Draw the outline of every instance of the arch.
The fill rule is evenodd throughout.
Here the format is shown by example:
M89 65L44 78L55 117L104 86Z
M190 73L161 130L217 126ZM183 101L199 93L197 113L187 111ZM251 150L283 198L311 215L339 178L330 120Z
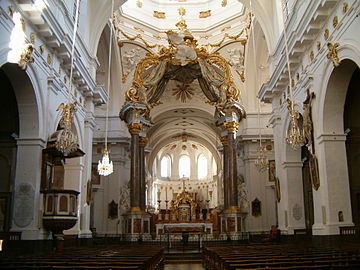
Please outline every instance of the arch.
M87 34L89 47L91 50L90 55L96 55L97 49L101 35L111 15L111 4L107 1L88 1L87 13L88 15L88 23L87 21L88 28L87 28L89 32ZM125 0L114 0L114 11L127 1Z
M38 93L40 91L35 91L35 88L39 89L38 87L34 87L33 81L31 80L32 76L36 81L36 76L33 71L32 68L28 67L26 72L20 69L16 64L7 63L3 65L2 64L1 68L11 83L15 94L18 106L19 116L19 138L39 138L42 133L41 115L41 99ZM30 76L26 73L31 73L31 76Z
M322 73L324 74L320 80L322 83L320 87L320 93L318 94L321 98L317 100L316 104L318 108L317 113L319 120L317 121L319 124L318 130L320 135L324 133L328 134L339 130L343 134L343 122L342 118L343 114L343 109L345 102L347 86L349 82L353 70L355 70L356 66L360 67L360 50L356 47L355 44L345 44L338 48L338 55L340 60L342 61L339 67L340 69L334 68L332 64L326 65ZM340 115L334 116L341 121L339 122L332 119L330 115L332 115L330 102L336 101L337 111ZM341 87L343 91L340 93L335 87ZM346 77L341 77L341 80L337 80L342 74ZM334 83L338 85L329 87L327 87ZM338 101L334 95L339 95L339 99ZM338 124L337 127L331 125L332 121L334 125ZM344 78L348 78L347 82ZM351 61L354 64L350 64ZM342 103L341 107L339 103ZM346 72L349 72L347 75Z
M261 1L252 1L252 9L263 31L266 38L266 41L269 52L273 52L276 46L276 42L279 35L280 29L277 23L280 19L279 16L279 12L281 12L281 7L280 10L276 4L277 0ZM250 10L250 0L238 0L246 6Z

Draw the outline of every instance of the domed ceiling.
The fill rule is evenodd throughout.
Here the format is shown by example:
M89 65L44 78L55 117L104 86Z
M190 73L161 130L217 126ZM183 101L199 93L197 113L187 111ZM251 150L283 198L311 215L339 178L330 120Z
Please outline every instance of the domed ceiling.
M192 0L130 0L121 6L120 10L120 14L127 18L131 19L149 27L156 31L163 32L170 29L175 29L175 25L179 18L179 9L182 8L188 27L192 31L204 31L209 30L215 27L221 27L221 25L234 18L242 15L244 11L243 5L238 0L200 0L196 1Z

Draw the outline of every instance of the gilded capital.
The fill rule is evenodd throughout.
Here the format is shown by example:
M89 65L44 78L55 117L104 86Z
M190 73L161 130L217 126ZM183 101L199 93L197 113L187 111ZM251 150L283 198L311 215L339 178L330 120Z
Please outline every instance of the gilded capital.
M225 122L224 125L228 132L232 133L236 133L238 129L239 123L235 122Z
M143 147L145 147L148 142L149 139L146 137L140 136L139 139L139 145Z
M128 125L129 132L132 134L139 134L141 131L143 124L141 123L132 123Z
M223 146L228 146L228 136L222 136L221 135L220 140Z

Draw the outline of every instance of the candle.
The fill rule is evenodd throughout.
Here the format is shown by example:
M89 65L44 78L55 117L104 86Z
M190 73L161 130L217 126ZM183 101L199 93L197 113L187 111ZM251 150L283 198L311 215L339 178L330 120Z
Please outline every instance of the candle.
M166 186L165 193L166 191L165 195L166 193L166 202L168 200L167 193L168 190Z

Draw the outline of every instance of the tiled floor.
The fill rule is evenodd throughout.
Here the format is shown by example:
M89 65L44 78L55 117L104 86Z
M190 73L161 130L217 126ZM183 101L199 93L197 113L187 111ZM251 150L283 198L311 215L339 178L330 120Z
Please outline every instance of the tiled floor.
M204 270L203 266L200 264L165 264L164 270Z

